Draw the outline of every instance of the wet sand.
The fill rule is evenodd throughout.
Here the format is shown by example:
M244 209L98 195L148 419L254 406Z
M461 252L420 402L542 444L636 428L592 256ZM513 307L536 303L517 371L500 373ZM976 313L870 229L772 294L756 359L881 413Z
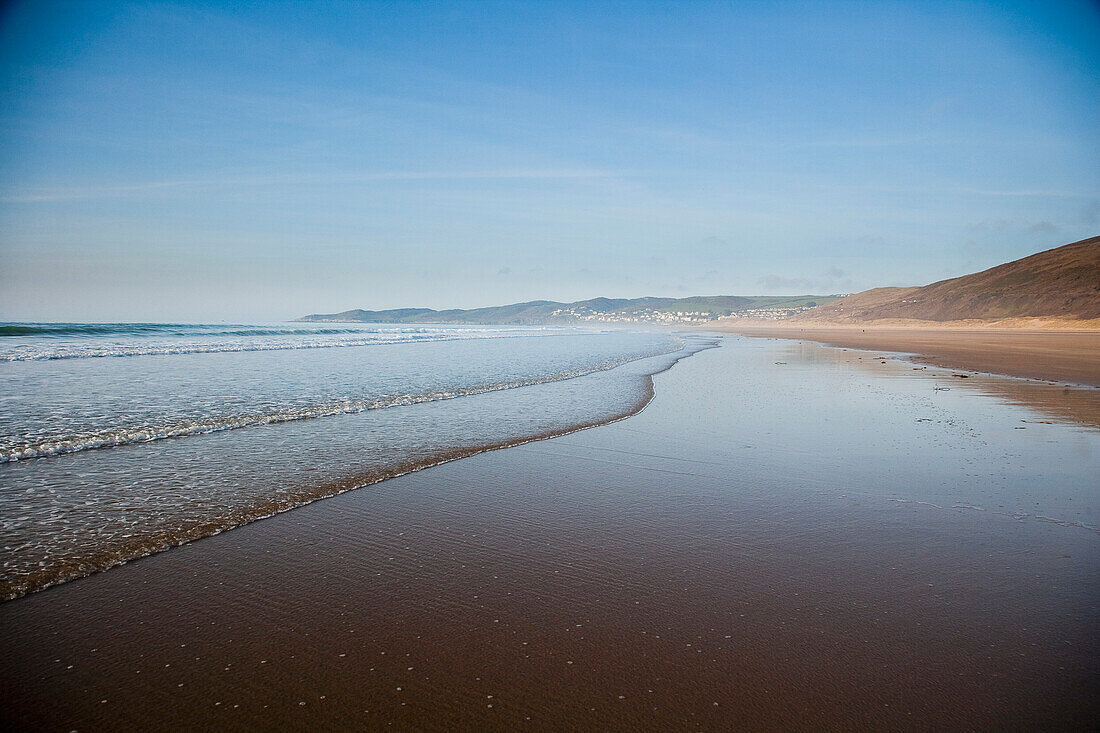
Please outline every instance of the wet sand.
M895 328L874 327L870 328L813 326L720 323L707 325L708 329L760 337L805 339L848 348L881 350L914 354L914 361L938 366L1083 385L1100 386L1100 331L1038 331L953 328L937 329L923 327Z
M24 729L339 728L452 730L887 729L1085 729L1100 715L1100 575L1100 431L937 370L806 343L731 338L655 377L656 399L640 414L612 425L468 458L387 481L1 605L3 717ZM1100 391L1080 389L1080 400L1095 401Z

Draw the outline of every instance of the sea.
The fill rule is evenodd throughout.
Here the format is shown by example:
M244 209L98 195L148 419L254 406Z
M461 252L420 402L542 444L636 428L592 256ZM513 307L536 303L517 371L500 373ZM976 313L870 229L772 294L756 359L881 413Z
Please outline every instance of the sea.
M698 334L599 328L426 325L323 324L298 322L255 324L66 324L0 323L0 598L10 599L348 491L372 486L385 479L472 454L606 423L639 412L653 396L651 376L715 342Z

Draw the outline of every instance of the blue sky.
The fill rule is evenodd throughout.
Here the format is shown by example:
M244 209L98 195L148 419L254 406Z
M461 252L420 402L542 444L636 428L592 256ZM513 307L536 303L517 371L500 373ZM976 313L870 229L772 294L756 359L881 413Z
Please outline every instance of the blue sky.
M0 16L0 316L7 320L272 320L357 307L470 307L533 299L572 300L597 296L848 292L887 284L926 284L1100 233L1100 13L1092 3L728 3L36 3L11 4Z

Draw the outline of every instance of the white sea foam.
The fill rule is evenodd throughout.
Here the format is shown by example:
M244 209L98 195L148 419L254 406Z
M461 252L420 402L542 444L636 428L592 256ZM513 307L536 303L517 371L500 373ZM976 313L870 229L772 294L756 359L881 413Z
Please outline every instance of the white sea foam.
M385 478L483 450L576 429L637 411L653 393L648 375L684 356L683 342L673 334L549 327L320 325L0 324L0 368L7 388L0 402L0 460L5 489L0 495L0 596L12 597ZM80 357L213 352L262 351L266 354L225 354L220 358L161 356L117 360Z
M639 357L633 355L607 361L589 368L570 370L530 379L509 381L448 390L436 390L415 394L402 394L379 398L334 400L305 406L296 406L260 412L199 418L164 424L117 427L37 440L15 440L0 445L0 464L29 459L56 456L90 450L207 434L229 430L419 404L570 379L599 371L605 371Z

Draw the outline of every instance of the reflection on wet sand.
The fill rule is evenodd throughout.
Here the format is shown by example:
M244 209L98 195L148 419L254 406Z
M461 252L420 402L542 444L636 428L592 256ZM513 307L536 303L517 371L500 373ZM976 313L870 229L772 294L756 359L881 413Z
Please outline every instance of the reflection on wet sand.
M945 391L956 389L969 390L994 397L1005 402L1029 408L1053 421L1100 429L1100 389L1080 386L1073 386L1031 379L994 375L923 365L909 361L901 354L891 352L850 349L823 345L810 341L793 341L791 347L802 360L850 365L877 374L933 381L936 389Z
M891 351L912 354L914 361L947 369L965 369L1028 378L1059 381L1071 384L1100 387L1100 331L996 329L929 328L924 327L886 328L827 327L807 328L777 321L773 326L762 327L719 323L713 330L736 333L754 337L813 341L850 349Z

